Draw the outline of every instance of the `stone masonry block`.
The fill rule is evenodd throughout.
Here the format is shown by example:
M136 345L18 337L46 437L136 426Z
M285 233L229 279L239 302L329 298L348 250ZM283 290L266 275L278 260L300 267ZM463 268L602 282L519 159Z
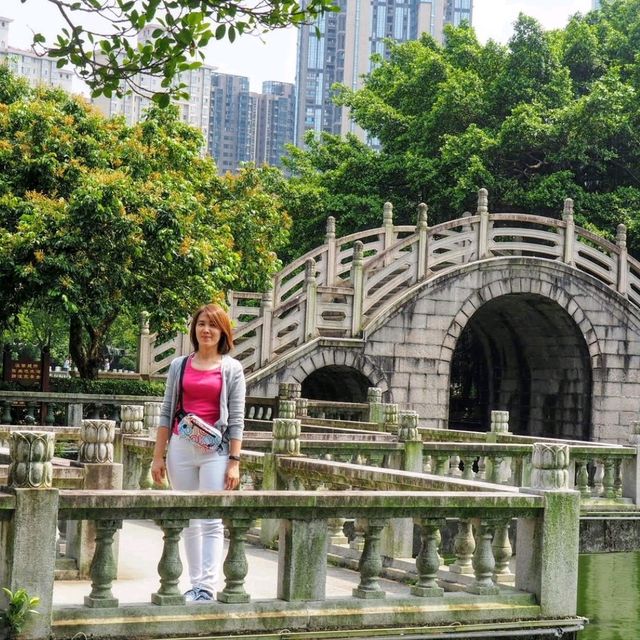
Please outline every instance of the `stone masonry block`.
M303 521L299 520L282 520L280 525L277 598L287 601L320 601L325 599L325 589L327 565L328 535L327 520L321 520Z

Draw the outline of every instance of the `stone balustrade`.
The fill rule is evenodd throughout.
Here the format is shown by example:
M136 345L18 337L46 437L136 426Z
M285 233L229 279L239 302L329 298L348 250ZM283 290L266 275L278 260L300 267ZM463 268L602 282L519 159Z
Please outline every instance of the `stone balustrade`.
M118 423L122 420L121 411L121 406L134 406L154 402L159 403L163 399L158 397L102 394L88 394L24 391L0 391L0 421L3 425L11 425L17 422L18 415L14 409L21 406L23 415L21 420L27 424L36 424L40 422L40 405L46 405L47 409L42 423L47 426L54 426L54 411L56 407L66 408L66 425L80 427L82 420L86 418L101 418L105 412Z
M48 511L35 514L37 521L57 518L84 520L94 523L97 532L90 591L75 606L51 606L52 572L45 572L27 586L41 597L41 615L36 617L25 638L70 637L81 627L87 636L123 638L152 634L157 637L176 635L266 633L283 629L304 630L308 624L328 630L361 629L363 614L370 626L412 626L419 620L420 627L436 626L449 619L479 623L520 621L520 627L541 618L553 618L556 628L575 623L578 522L577 494L570 492L553 492L537 495L497 492L389 492L381 504L379 491L298 491L240 492L226 495L164 492L101 492L99 502L91 492L47 490L52 498ZM177 537L189 518L200 518L213 512L223 517L231 539L224 565L225 584L212 605L199 605L195 617L177 587L182 568L178 558ZM115 577L114 538L125 520L151 519L164 531L164 549L158 561L158 586L156 592L139 595L137 604L123 608L113 591ZM387 520L401 517L416 518L423 542L415 564L418 581L403 594L388 600L378 580L381 569L380 534ZM336 518L357 519L363 539L358 580L351 597L326 599L327 555L317 551L328 548L329 521ZM247 577L246 535L254 520L276 519L280 528L276 599L253 604ZM478 542L474 548L458 544L461 566L471 557L471 571L458 574L444 571L437 553L439 530L446 518L473 524ZM496 567L502 562L500 524L518 518L518 543L530 551L517 555L514 583L502 582ZM30 506L10 495L0 494L0 529L20 519L21 510ZM22 565L4 569L3 584L14 584L24 580ZM30 561L38 564L53 541L45 537L31 555ZM313 611L305 607L303 619L297 613L306 601L314 601ZM471 619L466 612L475 602L482 603ZM45 534L54 539L55 531L47 529Z

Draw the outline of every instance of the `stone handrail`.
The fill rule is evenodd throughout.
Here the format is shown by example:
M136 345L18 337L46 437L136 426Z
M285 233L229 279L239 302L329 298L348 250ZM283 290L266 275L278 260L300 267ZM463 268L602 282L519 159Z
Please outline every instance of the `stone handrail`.
M93 394L29 391L0 391L0 404L3 408L0 418L0 422L6 425L12 424L11 408L13 404L24 404L27 408L27 414L32 424L38 423L37 409L39 405L46 404L48 408L45 424L52 427L54 421L52 409L54 405L66 405L68 409L68 426L79 427L84 416L83 413L85 405L97 405L114 407L117 414L122 405L144 405L148 403L160 403L163 397L129 395L121 394Z
M578 516L575 493L556 491L535 495L499 492L337 492L273 491L218 493L151 491L63 491L44 489L16 496L0 494L0 528L15 523L14 536L28 536L22 509L33 514L28 526L38 532L38 544L30 546L29 559L21 557L22 545L10 547L8 561L0 570L3 584L19 585L40 596L39 616L34 617L24 637L39 640L50 636L71 637L80 627L86 636L123 638L153 634L162 637L181 635L259 633L283 630L305 630L309 626L331 630L361 629L364 615L369 626L389 626L387 608L393 606L393 625L430 627L455 618L458 624L519 621L520 630L542 619L552 619L555 627L576 627L575 594L577 586ZM213 512L222 517L230 534L229 546L223 567L226 584L212 605L199 605L196 617L177 587L183 566L178 558L178 538L189 519L207 517ZM126 519L153 519L164 532L164 549L158 561L158 588L153 594L139 594L136 606L122 607L112 591L115 576L114 537ZM89 520L96 528L96 545L91 570L91 587L83 602L64 606L52 604L53 574L50 556L55 543L55 520ZM395 518L414 518L420 525L423 546L416 561L417 582L388 602L377 578L381 571L380 538L385 522ZM359 581L351 597L325 598L327 563L326 552L330 520L354 517L365 540L361 553ZM280 519L277 599L261 600L258 606L251 602L251 585L246 582L249 565L245 545L248 530L255 519ZM436 541L445 518L458 519L463 532L473 519L477 530L475 552L463 544L455 556L462 565L471 567L467 578L450 570L442 579ZM516 554L515 588L503 582L505 557L500 543L512 518L519 518L518 543L529 552ZM313 600L313 609L303 604ZM119 535L122 546L126 531ZM549 596L560 591L562 598Z
M628 256L626 245L626 227L618 225L616 244L574 224L572 200L566 199L561 220L522 213L489 213L486 189L479 192L477 213L428 227L426 206L420 205L417 226L393 226L391 204L385 205L383 226L336 239L334 219L329 220L325 244L298 258L275 276L269 293L231 293L231 311L236 327L237 354L248 372L255 371L317 336L357 337L414 285L434 277L446 270L489 258L529 256L562 262L597 279L640 307L640 263ZM160 369L152 359L141 372L152 374ZM176 342L164 346L179 351Z

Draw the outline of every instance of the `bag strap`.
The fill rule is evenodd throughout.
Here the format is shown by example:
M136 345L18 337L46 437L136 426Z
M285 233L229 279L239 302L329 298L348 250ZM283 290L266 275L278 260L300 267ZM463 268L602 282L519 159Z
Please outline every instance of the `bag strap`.
M182 413L184 412L183 405L183 380L185 372L187 361L189 356L185 356L182 362L180 367L179 382L178 400L177 402L176 413L180 412Z

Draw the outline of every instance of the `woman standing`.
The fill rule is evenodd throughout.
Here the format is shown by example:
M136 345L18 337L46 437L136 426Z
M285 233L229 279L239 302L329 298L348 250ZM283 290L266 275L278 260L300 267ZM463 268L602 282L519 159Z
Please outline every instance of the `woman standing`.
M239 484L239 467L245 404L245 383L242 365L238 361L227 355L233 346L230 318L220 306L209 304L197 309L191 324L190 337L194 350L191 355L173 359L169 369L151 470L154 482L161 483L167 475L173 489L211 491L236 489ZM213 600L223 551L223 525L221 519L190 520L190 526L184 529L184 540L191 585L185 596L187 601L205 602ZM179 418L176 413L192 414L222 431L222 445L205 451L178 430Z

